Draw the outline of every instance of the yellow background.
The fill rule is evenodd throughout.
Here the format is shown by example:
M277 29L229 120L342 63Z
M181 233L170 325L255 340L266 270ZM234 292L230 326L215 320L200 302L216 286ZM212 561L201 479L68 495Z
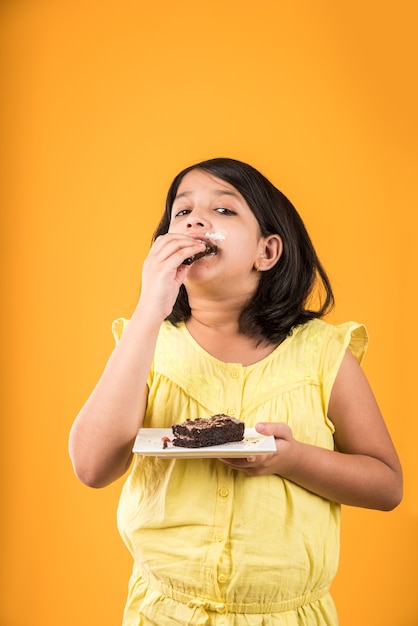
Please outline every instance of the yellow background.
M1 626L113 626L120 623L131 562L116 530L115 513L121 481L104 490L93 491L75 481L67 452L67 438L72 421L98 378L113 344L109 324L118 315L130 316L138 295L141 267L171 179L183 167L203 158L228 156L248 161L266 174L291 198L303 217L336 289L337 307L330 321L353 319L366 323L372 342L364 364L405 467L405 496L402 505L391 514L343 507L341 565L333 588L342 626L418 626L416 567L418 556L418 510L416 378L417 164L417 16L415 0L382 1L185 0L144 2L137 0L3 0L1 7L2 84L1 109L2 406L1 429Z

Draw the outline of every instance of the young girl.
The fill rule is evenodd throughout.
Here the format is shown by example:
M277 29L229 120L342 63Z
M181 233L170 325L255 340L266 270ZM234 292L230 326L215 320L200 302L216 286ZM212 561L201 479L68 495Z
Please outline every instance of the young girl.
M168 192L166 209L143 267L141 297L129 322L120 318L113 329L118 342L98 383L73 425L70 437L70 453L77 477L89 486L103 487L123 475L131 465L133 442L141 426L167 428L173 423L223 413L238 417L260 433L275 437L276 453L225 459L166 459L137 455L122 491L118 513L118 526L134 560L123 626L219 625L230 626L336 626L337 617L329 589L338 565L340 504L390 510L397 506L402 496L401 466L378 407L359 364L366 350L367 336L364 326L350 322L334 326L320 319L333 304L332 289L298 213L286 197L253 167L231 159L212 159L187 168L176 177ZM184 265L184 261L203 251L210 238L215 238L219 252Z

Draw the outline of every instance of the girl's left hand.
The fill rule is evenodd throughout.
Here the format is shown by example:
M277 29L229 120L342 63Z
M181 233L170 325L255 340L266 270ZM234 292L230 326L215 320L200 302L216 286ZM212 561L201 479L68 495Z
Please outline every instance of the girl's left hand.
M261 434L275 437L276 448L277 452L267 455L261 455L249 456L245 458L229 458L219 459L220 461L234 469L242 471L251 476L259 476L273 474L281 474L285 469L289 462L295 442L291 429L286 423L263 423L256 424L255 429Z

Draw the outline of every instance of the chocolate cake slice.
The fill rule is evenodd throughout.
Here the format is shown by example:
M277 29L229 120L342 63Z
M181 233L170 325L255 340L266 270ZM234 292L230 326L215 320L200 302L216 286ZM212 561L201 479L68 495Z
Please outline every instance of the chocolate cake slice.
M205 250L185 259L182 263L182 264L187 265L189 265L201 258L205 256L216 255L218 251L218 249L216 245L210 243L206 243L206 247Z
M245 424L236 418L222 414L218 414L208 418L198 418L194 420L187 419L184 423L171 425L174 438L172 442L174 446L191 448L195 448L218 445L230 442L241 442L244 436Z

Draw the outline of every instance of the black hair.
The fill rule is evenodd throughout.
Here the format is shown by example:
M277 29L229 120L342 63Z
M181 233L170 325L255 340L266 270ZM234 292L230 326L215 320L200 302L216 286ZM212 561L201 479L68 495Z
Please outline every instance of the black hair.
M287 197L272 184L266 177L253 167L243 162L228 158L215 158L198 163L182 170L174 179L167 193L165 212L154 234L154 239L158 236L167 233L170 225L172 205L176 197L178 188L185 175L192 170L199 169L232 185L243 197L258 221L261 235L279 234L283 243L283 252L278 262L269 270L260 272L259 284L254 294L244 307L241 313L239 326L241 333L269 343L279 343L292 332L292 328L314 318L319 318L326 314L334 306L334 298L330 282L324 269L320 262L301 217ZM189 318L191 313L186 288L182 285L172 311L167 318L174 325ZM316 299L316 306L310 307L314 301Z

